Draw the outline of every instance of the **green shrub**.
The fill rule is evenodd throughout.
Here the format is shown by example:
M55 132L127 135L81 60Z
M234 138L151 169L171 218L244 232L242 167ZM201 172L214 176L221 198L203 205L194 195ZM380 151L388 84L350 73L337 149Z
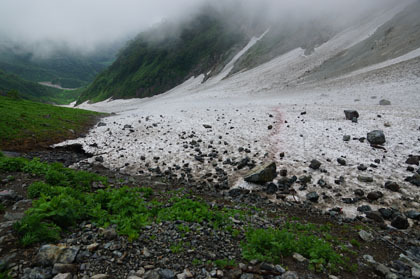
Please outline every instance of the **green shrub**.
M227 267L235 267L236 265L236 261L234 260L224 259L221 259L214 261L214 265L218 268L221 269L225 269Z
M50 168L48 164L44 163L41 162L39 158L35 158L32 160L27 162L23 168L22 169L23 172L32 174L37 175L39 176L44 175L48 172L49 168Z
M334 270L340 265L344 263L342 257L337 253L335 251L330 243L319 237L300 232L301 233L292 232L286 229L252 229L246 233L246 241L242 245L242 254L245 259L250 260L257 260L267 262L280 263L283 257L291 256L295 252L300 254L309 259L310 267L316 270L321 270L324 268L328 268Z
M26 164L27 160L22 158L14 158L0 157L0 171L9 172L17 172L22 171L23 168Z
M55 241L60 239L60 235L61 229L56 225L52 223L43 220L42 216L26 215L24 218L14 224L14 228L20 238L20 243L25 247L30 245L34 243Z
M158 220L161 221L167 220L168 221L180 221L200 223L204 221L211 223L216 227L218 227L229 222L228 215L216 210L211 210L206 203L186 198L177 198L173 199L174 203L169 207L163 209L159 212L158 216Z

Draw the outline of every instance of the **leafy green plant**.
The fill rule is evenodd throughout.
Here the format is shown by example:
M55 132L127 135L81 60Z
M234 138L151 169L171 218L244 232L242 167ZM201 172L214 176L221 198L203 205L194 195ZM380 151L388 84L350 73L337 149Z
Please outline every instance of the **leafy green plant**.
M26 160L22 158L16 158L0 157L0 171L9 172L18 172L22 170L26 163Z
M245 259L250 260L257 260L261 261L279 263L283 257L291 256L295 252L300 254L309 259L310 267L316 270L320 270L327 267L334 271L338 265L344 264L343 258L335 251L330 243L323 239L314 235L309 235L304 232L299 232L299 229L309 228L313 225L308 225L301 226L294 226L295 231L285 228L281 230L277 229L251 229L246 234L246 241L242 245L242 254Z
M170 249L172 253L177 254L181 253L184 250L182 242L178 242L170 246Z
M1 202L0 204L0 213L4 213L5 211L5 207Z
M236 261L232 259L233 260L225 259L218 259L213 262L216 267L220 269L225 269L227 267L232 267L236 266Z

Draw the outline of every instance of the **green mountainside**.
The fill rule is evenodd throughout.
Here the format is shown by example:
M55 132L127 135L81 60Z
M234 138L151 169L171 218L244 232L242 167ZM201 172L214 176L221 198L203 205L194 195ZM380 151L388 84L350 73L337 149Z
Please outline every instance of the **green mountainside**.
M13 74L7 73L0 70L0 95L4 95L13 90L17 90L19 93L19 97L29 100L42 102L49 103L62 104L66 104L71 102L77 99L80 94L80 90L78 91L63 90L49 87L43 86L34 82L28 81L21 78Z
M98 50L95 54L85 55L71 50L65 47L47 51L44 55L36 54L32 51L9 42L0 42L0 70L12 73L26 80L36 82L43 82L47 81L65 88L78 88L84 86L93 81L97 74L103 70L114 61L116 53L122 44L115 45ZM44 43L48 46L48 41Z
M236 24L226 24L224 15L220 12L214 11L210 12L206 11L180 26L173 26L169 23L141 34L120 52L118 59L106 70L98 76L95 80L81 96L77 102L81 103L87 100L100 101L111 97L116 98L148 97L162 93L178 85L190 77L215 70L221 70L220 64L226 63L229 57L233 57L238 50L246 44L249 38Z

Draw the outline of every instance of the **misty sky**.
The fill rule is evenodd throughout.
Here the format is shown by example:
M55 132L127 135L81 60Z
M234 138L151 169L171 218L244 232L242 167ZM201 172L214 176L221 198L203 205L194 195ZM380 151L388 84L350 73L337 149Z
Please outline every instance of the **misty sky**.
M79 0L0 0L0 41L6 40L31 45L46 41L51 41L63 43L76 48L92 49L97 45L133 36L164 19L169 19L186 16L194 13L201 4L209 2L220 6L229 1L235 1L239 3L245 3L253 10L264 2L271 3L267 11L273 16L295 12L299 17L304 17L311 13L336 14L340 11L344 15L366 8L394 0L211 0Z
M171 18L186 12L192 12L201 0L82 0L0 0L0 38L14 41L32 43L44 40L63 41L77 47L91 46L100 43L117 39L135 34L166 18Z

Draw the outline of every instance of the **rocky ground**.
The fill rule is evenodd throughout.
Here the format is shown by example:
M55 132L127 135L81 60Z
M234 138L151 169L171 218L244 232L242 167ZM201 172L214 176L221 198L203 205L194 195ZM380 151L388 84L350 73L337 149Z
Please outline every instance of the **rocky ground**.
M172 197L175 189L201 198L216 208L228 208L244 210L248 212L245 218L239 216L233 217L232 229L238 233L232 233L225 230L217 229L206 223L198 224L174 221L151 224L144 229L138 239L130 241L125 237L119 236L114 228L100 228L94 224L83 222L64 235L63 239L59 242L25 248L20 247L13 232L12 225L15 220L19 219L32 202L26 198L26 187L38 179L30 175L18 173L0 173L1 186L0 199L6 206L5 211L0 220L0 249L2 264L6 263L10 267L15 278L207 278L353 278L418 278L420 256L418 212L411 215L410 228L402 230L386 225L384 220L394 219L393 225L403 229L408 223L403 214L393 210L384 210L368 213L368 207L364 208L367 217L348 218L342 214L339 208L324 212L312 206L317 197L308 195L308 202L273 202L268 198L275 192L279 195L283 195L277 186L286 187L294 178L280 179L285 185L268 184L253 191L237 189L223 192L207 182L205 187L178 180L176 184L167 182L158 176L131 176L111 171L97 165L83 164L85 169L110 177L113 188L123 185L142 186L150 186L156 190L156 195L160 200L165 201ZM350 260L359 267L356 273L341 271L334 276L310 271L306 259L298 255L284 259L279 266L256 261L247 262L242 259L240 244L244 239L244 231L248 225L259 228L280 227L288 220L300 220L317 224L332 224L331 233L357 252ZM259 183L270 180L277 175L275 167L268 165L244 179ZM36 155L50 161L54 160L71 162L68 154L51 152L24 154L30 156ZM350 243L353 238L361 243L358 248ZM319 163L312 161L310 166L316 169ZM304 185L303 178L298 178L298 185ZM216 266L216 260L224 260Z

